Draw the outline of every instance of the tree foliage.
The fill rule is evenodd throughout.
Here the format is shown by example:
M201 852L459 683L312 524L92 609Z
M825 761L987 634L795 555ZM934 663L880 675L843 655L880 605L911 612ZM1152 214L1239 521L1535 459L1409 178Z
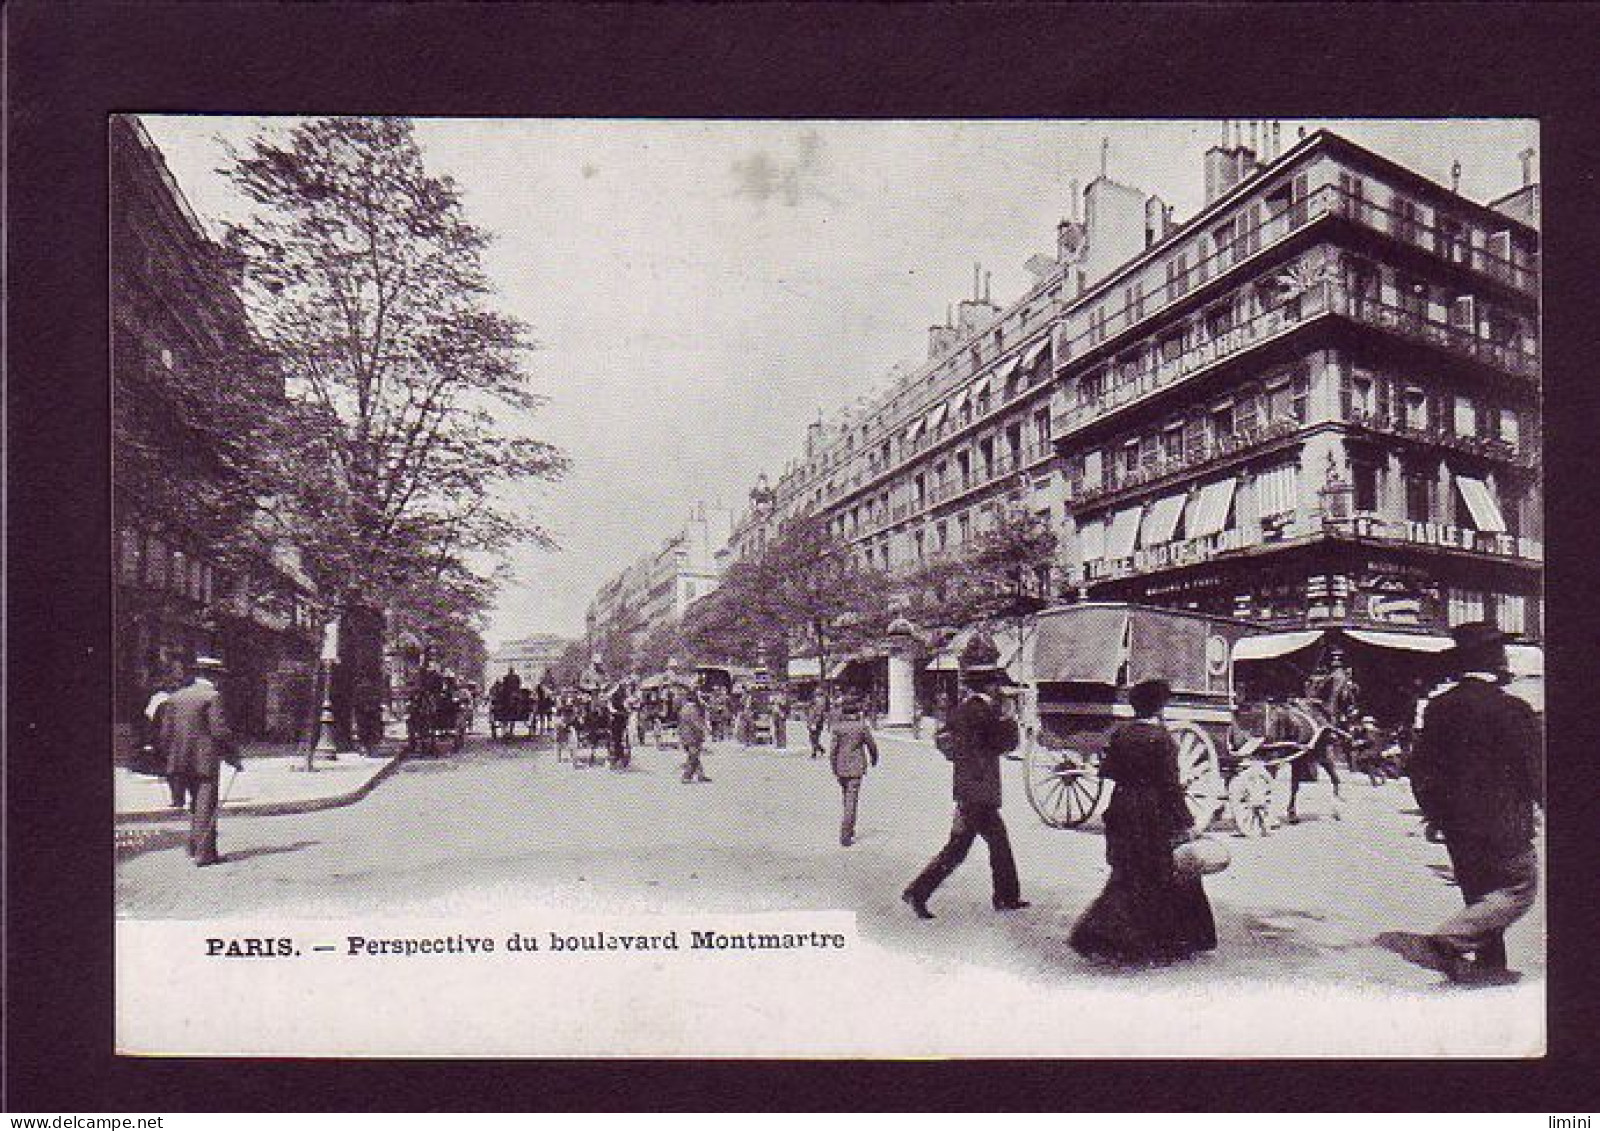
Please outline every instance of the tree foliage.
M495 309L482 258L489 237L467 219L457 184L428 171L409 119L340 117L308 120L279 135L256 136L226 172L256 206L249 222L230 231L229 243L244 269L245 295L257 326L282 366L295 411L284 414L274 447L283 512L324 595L386 606L423 627L439 616L458 624L482 606L493 580L478 564L520 540L549 541L531 516L497 500L497 489L508 483L554 478L566 468L561 452L505 424L528 415L540 402L528 389L521 358L531 345L524 325Z
M691 607L683 625L683 640L701 657L755 663L763 659L776 668L793 653L817 654L826 666L831 657L880 634L889 616L889 586L884 576L866 566L815 517L804 517L784 525L759 556L731 565L714 593Z
M935 558L903 580L900 588L905 597L907 615L925 627L961 627L1007 617L1021 616L1037 608L1050 597L1051 573L1060 541L1047 517L1034 514L1019 506L1002 509L996 523L961 551Z

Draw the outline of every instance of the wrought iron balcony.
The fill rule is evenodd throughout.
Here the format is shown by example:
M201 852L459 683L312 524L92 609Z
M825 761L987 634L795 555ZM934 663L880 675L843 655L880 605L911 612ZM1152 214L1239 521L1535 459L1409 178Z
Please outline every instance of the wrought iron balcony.
M1170 478L1196 473L1211 465L1293 435L1305 425L1294 419L1278 419L1228 435L1204 438L1197 444L1186 444L1182 456L1162 458L1129 471L1118 468L1109 468L1100 483L1091 485L1077 477L1067 482L1067 500L1075 505L1086 506L1113 496Z

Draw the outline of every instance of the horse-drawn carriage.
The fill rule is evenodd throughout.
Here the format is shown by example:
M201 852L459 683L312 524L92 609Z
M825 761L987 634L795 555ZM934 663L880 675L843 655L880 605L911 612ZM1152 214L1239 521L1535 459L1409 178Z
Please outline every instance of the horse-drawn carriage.
M431 671L425 671L420 676L409 700L406 719L407 749L414 754L437 755L443 750L459 752L463 749L472 714L472 697L469 690L452 679Z
M1286 728L1252 734L1242 728L1234 704L1233 653L1236 642L1260 630L1256 626L1224 617L1122 603L1090 602L1044 610L1036 615L1030 645L1034 680L1030 726L1024 754L1026 795L1044 823L1061 829L1082 824L1097 812L1108 787L1098 772L1111 726L1134 715L1127 701L1127 690L1145 679L1162 678L1173 687L1165 721L1177 744L1179 777L1197 828L1207 828L1225 805L1239 830L1249 836L1269 832L1274 795L1286 776L1295 789L1299 780L1279 769L1306 757L1324 758L1331 731L1315 726L1303 732Z

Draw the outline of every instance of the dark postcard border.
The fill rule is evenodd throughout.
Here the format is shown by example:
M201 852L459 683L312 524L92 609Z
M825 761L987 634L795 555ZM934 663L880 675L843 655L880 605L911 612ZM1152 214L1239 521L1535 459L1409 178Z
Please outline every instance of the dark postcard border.
M349 1110L1106 1110L1582 1110L1594 1100L1597 830L1594 683L1597 453L1595 251L1594 9L1530 5L1117 5L334 5L21 3L6 8L8 337L7 436L6 1093L0 1107L10 1111ZM1542 1062L1124 1062L776 1063L145 1060L112 1057L110 784L104 769L109 637L105 116L117 110L736 117L954 117L1541 116L1545 195L1548 569L1551 604L1551 1051Z

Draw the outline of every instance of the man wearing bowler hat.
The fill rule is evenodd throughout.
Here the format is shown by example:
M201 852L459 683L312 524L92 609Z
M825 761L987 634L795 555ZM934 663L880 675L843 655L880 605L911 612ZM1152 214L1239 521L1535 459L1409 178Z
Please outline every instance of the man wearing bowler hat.
M1019 730L1016 721L1002 713L997 701L997 690L1006 677L998 665L999 650L989 637L975 633L959 657L961 677L967 693L952 712L936 741L953 764L953 793L956 809L948 842L901 896L920 919L932 919L926 900L967 856L974 839L981 836L988 846L992 878L992 902L996 910L1007 911L1030 906L1020 896L1018 873L1001 812L1000 758L1018 746Z
M1488 622L1464 623L1451 631L1455 646L1443 655L1456 681L1427 702L1408 767L1414 793L1427 823L1443 837L1466 907L1422 938L1424 944L1406 957L1444 972L1454 983L1507 984L1519 977L1508 969L1503 932L1530 908L1536 891L1538 866L1534 848L1534 807L1543 801L1542 742L1533 709L1504 690L1509 670L1504 644L1509 637Z
M162 744L167 753L169 778L183 781L194 799L188 850L199 867L218 863L217 828L220 765L225 760L237 770L242 767L235 743L225 719L221 697L214 680L226 670L220 660L202 656L194 662L191 682L170 696L161 709Z

